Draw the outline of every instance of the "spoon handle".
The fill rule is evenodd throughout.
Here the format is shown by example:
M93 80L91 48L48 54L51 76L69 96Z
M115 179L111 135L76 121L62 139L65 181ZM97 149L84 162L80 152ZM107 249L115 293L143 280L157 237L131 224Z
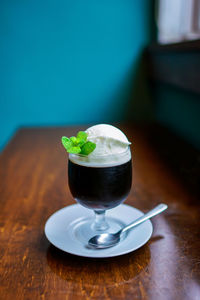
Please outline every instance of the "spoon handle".
M160 204L158 205L154 208L142 216L137 219L133 222L129 224L121 230L121 233L126 231L140 224L156 215L162 212L166 209L167 209L168 206L165 204Z

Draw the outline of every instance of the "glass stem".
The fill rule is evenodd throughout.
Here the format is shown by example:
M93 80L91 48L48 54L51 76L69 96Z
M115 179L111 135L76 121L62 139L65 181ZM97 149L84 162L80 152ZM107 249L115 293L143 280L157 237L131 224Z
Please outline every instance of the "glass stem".
M105 210L94 210L95 214L95 220L93 224L92 225L92 229L96 231L104 231L108 229L109 227L108 223L106 222L105 215Z

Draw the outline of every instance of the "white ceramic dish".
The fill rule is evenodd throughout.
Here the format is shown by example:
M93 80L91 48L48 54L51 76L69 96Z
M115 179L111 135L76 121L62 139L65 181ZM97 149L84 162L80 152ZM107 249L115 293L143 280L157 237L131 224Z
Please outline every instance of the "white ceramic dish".
M56 247L68 253L84 257L99 258L104 258L117 256L129 253L139 248L145 244L150 238L152 234L153 228L152 224L150 220L148 220L128 232L127 235L120 243L113 247L105 249L93 249L88 247L86 243L81 242L73 233L73 224L76 224L78 219L89 218L93 217L94 213L92 210L85 208L78 204L74 204L66 207L59 210L49 217L45 225L45 234L48 240ZM141 211L133 207L128 205L123 204L115 208L107 211L106 212L106 216L119 220L123 224L125 225L133 221L144 214Z

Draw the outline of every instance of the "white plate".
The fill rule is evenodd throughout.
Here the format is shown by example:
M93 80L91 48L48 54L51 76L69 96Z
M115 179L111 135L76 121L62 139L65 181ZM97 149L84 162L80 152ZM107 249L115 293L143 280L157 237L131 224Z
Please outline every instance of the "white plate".
M120 243L113 247L105 249L92 249L88 247L81 242L72 234L72 230L71 225L75 220L87 217L91 217L95 214L92 210L85 208L78 204L74 204L59 210L49 217L45 225L45 233L48 240L56 247L68 253L84 257L103 258L112 257L121 255L126 254L135 250L139 248L145 244L150 238L152 234L153 228L152 223L148 220L138 226L134 229L130 230L127 235ZM112 217L112 218L120 220L122 223L127 224L133 221L144 214L141 211L135 208L128 205L123 204L106 212L106 216Z

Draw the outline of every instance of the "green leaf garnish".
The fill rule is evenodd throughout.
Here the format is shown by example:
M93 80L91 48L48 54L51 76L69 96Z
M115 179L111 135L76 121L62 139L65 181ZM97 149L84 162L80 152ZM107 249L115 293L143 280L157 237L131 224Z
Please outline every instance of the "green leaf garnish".
M81 151L80 154L84 155L88 155L92 152L93 152L96 147L96 144L90 141L88 141L81 147Z
M87 137L88 137L87 133L83 131L79 131L77 135L77 138L78 140L86 142L87 141Z
M79 131L77 135L77 141L80 147L81 147L86 143L87 139L87 133L83 131Z
M70 139L64 136L63 136L61 140L63 145L66 150L72 147L73 143Z
M81 152L81 148L76 146L72 146L71 148L68 148L67 152L70 153L77 154Z
M73 136L69 138L64 136L63 136L61 140L64 147L68 153L87 155L88 155L96 148L96 144L87 140L87 133L83 131L79 131L76 137Z
M73 144L77 144L77 138L73 136L69 138L71 139L69 140L71 140Z

